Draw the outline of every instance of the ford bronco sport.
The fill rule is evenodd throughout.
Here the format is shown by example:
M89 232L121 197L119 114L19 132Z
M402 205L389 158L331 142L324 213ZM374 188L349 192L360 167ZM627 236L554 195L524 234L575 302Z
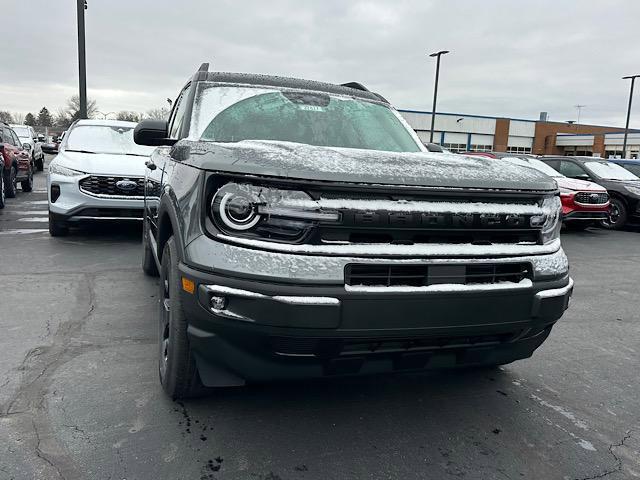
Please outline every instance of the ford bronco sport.
M413 371L432 368L492 366L530 357L567 308L573 285L559 237L561 205L556 181L536 170L486 159L428 152L407 124L385 99L357 83L338 85L282 77L212 72L205 63L180 92L167 122L147 119L136 126L134 137L138 144L158 146L147 163L143 244L143 270L159 277L159 374L164 389L173 399L195 395L205 388L281 379Z

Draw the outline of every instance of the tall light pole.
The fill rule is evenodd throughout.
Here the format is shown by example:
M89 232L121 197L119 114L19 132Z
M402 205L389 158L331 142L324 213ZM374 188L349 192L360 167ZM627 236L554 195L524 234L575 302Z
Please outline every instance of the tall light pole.
M640 75L634 75L630 76L626 76L622 79L631 79L631 82L629 98L627 114L625 129L624 137L622 154L622 158L626 158L626 151L628 132L629 128L630 116L632 104L634 85L636 78L640 77Z
M440 63L440 59L442 55L449 53L450 51L442 50L428 55L431 57L437 57L435 80L433 100L431 120L430 138L430 142L433 143L434 139L435 114L436 110L437 96L439 76Z
M77 0L77 16L78 38L78 51L79 73L79 94L80 108L79 115L81 119L87 119L87 104L86 81L86 64L85 41L85 24L84 11L87 7L86 0Z

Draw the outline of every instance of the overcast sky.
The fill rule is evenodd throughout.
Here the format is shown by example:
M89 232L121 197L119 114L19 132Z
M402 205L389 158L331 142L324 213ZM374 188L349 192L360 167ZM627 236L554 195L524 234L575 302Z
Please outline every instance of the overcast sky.
M452 51L442 59L438 111L535 119L540 111L548 111L552 120L576 119L576 104L585 104L580 122L624 126L629 85L621 76L640 73L640 0L538 0L534 1L496 0L401 0L360 1L338 0L232 0L89 0L86 13L88 92L103 113L122 110L142 111L166 105L166 98L174 96L201 62L209 61L215 70L277 74L335 82L358 81L388 98L398 108L430 110L435 64L426 54L444 48ZM5 43L0 70L0 110L36 113L44 104L53 112L77 91L77 40L75 0L2 0L2 18L11 23L15 42ZM640 129L640 81L630 124Z

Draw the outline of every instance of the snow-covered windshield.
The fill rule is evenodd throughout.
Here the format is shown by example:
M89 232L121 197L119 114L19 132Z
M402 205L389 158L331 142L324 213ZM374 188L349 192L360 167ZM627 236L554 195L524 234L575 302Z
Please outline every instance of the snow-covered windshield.
M69 131L65 137L66 141L65 150L71 150L84 151L92 153L125 154L150 156L155 147L143 146L135 144L133 140L133 127L114 126L104 125L79 125Z
M550 166L540 160L532 158L508 157L504 157L503 160L506 160L513 164L533 168L551 177L556 178L560 178L565 176L554 169Z
M17 126L19 127L12 127L18 137L23 138L31 138L31 133L28 127L23 127Z
M639 180L640 178L624 168L614 163L603 161L598 162L592 161L594 162L586 162L585 167L594 175L603 179L618 180Z
M385 105L345 96L334 95L321 92L245 86L225 86L203 83L198 86L190 134L191 138L219 142L239 142L245 140L259 140L282 141L321 146L364 149L397 152L421 152L417 138L394 110Z

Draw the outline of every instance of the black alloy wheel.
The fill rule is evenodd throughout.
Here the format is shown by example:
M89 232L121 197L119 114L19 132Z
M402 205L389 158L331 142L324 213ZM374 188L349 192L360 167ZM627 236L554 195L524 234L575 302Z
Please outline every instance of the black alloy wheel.
M618 198L611 198L610 203L610 207L609 216L607 220L603 220L601 224L604 228L616 230L622 228L625 224L627 220L627 208L624 202Z
M4 189L6 198L15 198L17 190L17 171L16 167L12 167L9 171L4 170Z

